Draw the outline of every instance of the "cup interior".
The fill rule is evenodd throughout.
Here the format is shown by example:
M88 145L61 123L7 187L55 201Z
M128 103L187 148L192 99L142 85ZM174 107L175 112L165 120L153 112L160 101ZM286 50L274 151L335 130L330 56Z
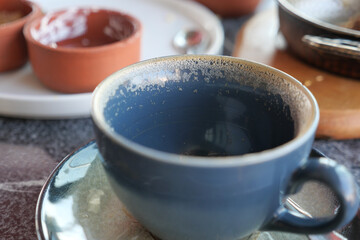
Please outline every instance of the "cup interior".
M229 57L195 56L184 56L152 60L133 65L116 73L103 82L95 92L93 106L93 118L103 131L111 132L121 139L126 139L136 144L167 153L196 156L233 156L259 152L275 148L287 143L308 131L310 125L314 124L316 105L310 93L294 79L274 69L254 63Z
M127 39L135 32L136 26L135 20L128 15L115 11L105 9L91 8L70 8L65 10L49 13L42 18L31 30L31 34L34 39L42 44L54 47L76 48L95 47L109 44Z

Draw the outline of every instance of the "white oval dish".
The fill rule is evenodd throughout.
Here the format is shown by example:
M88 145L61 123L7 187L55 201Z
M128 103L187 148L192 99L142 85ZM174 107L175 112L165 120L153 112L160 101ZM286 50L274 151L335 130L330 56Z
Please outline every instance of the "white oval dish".
M175 55L179 54L172 45L172 39L179 30L184 29L200 29L206 33L210 39L208 47L204 50L203 54L221 54L224 40L224 31L221 23L217 16L201 5L195 2L187 0L180 1L176 0L106 0L102 1L92 0L33 0L46 12L76 6L95 6L123 11L138 17L144 26L143 33L141 60L168 55ZM64 94L51 91L46 88L41 84L33 73L29 63L19 70L0 74L0 115L15 117L37 119L62 119L86 117L90 116L91 93L71 94Z

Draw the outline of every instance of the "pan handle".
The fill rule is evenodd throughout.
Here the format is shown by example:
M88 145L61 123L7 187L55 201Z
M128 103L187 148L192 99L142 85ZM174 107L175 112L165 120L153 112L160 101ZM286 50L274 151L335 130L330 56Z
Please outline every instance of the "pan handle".
M344 39L338 39L308 35L304 35L302 38L302 42L304 43L308 46L316 50L344 57L351 58L358 60L360 60L360 41Z

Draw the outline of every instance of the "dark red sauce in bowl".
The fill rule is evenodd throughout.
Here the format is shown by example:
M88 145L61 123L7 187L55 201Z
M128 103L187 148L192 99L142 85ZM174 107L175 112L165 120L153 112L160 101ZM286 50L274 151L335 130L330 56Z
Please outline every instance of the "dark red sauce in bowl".
M129 18L127 18L123 15L121 13L109 10L92 8L88 9L73 8L51 14L50 14L43 18L39 24L33 29L31 33L34 39L45 45L48 45L52 47L61 47L76 48L101 46L124 40L125 39L132 35L135 29L134 25Z
M27 42L28 49L31 65L34 72L38 79L47 87L55 91L66 93L74 93L89 92L93 91L100 82L112 73L122 68L139 61L140 60L142 29L141 22L135 17L125 13L113 10L90 7L74 7L67 9L48 13L42 17L36 19L24 27L24 35Z

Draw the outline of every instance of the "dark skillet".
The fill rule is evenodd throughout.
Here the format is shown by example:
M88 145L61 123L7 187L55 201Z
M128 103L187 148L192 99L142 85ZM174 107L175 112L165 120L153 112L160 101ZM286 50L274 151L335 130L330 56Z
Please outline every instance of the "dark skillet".
M356 19L360 22L360 0L278 0L279 11L280 29L286 40L290 51L307 62L313 65L341 75L356 78L360 78L360 26L356 26Z

